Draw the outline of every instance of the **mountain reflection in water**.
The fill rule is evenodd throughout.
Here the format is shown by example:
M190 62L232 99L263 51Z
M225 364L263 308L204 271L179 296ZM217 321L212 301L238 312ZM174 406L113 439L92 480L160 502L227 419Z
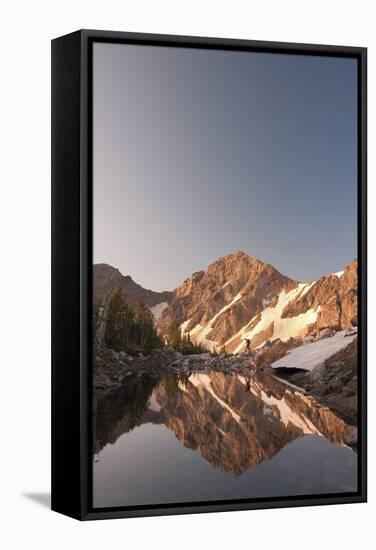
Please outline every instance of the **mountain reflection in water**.
M195 373L178 375L172 374L160 380L143 377L129 379L125 387L97 401L94 431L94 506L98 507L223 499L252 498L356 491L357 455L345 445L345 437L349 432L349 426L326 407L319 406L313 398L269 375L257 374L251 378L214 372L210 374Z

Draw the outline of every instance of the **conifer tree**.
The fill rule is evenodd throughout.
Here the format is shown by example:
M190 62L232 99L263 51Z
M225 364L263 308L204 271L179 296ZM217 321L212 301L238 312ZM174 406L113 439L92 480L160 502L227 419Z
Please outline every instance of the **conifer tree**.
M169 346L178 351L180 347L182 342L181 334L181 330L178 324L174 321L169 325L167 335L167 342L168 346Z

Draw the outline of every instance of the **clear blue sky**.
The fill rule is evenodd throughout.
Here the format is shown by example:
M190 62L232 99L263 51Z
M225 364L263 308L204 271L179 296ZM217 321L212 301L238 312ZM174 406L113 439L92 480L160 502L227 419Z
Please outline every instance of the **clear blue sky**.
M94 262L108 262L147 288L158 290L175 288L194 271L205 268L219 257L241 249L250 255L272 264L283 273L299 280L313 280L326 273L340 270L356 256L357 225L356 219L357 165L356 61L352 59L137 46L98 43L94 46Z

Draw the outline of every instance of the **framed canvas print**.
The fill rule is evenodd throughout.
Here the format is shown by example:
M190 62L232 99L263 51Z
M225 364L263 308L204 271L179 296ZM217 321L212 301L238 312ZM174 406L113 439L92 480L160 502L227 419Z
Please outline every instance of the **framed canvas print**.
M52 40L52 509L78 519L91 519L358 502L366 501L366 49L360 48L153 35L83 30Z

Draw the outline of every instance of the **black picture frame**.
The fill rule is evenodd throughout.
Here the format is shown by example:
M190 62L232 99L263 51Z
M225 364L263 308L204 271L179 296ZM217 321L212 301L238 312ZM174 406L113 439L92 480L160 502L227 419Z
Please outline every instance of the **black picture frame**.
M367 498L367 371L366 360L367 338L367 197L366 190L367 168L367 49L362 47L333 46L147 34L90 30L81 30L52 40L52 510L82 520L164 515L284 507L365 502ZM359 435L358 492L317 496L269 498L250 500L205 502L98 509L92 508L91 449L92 442L91 427L91 307L92 285L92 109L91 94L92 72L92 42L105 42L159 46L284 53L355 58L358 64L358 232L359 305L358 394Z

